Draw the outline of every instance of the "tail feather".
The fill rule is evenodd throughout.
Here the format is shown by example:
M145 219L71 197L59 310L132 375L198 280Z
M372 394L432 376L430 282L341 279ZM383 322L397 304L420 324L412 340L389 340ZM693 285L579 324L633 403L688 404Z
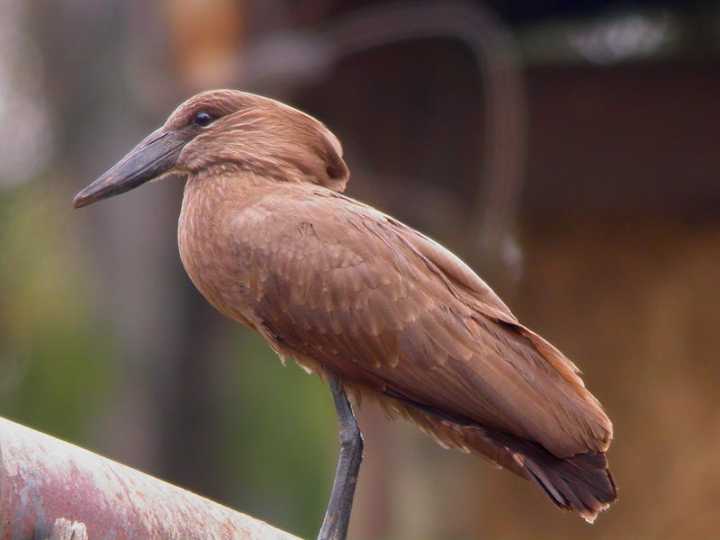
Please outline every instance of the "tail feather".
M524 468L529 474L530 479L536 482L550 497L556 505L566 509L576 511L587 521L592 523L600 512L608 508L609 504L615 500L617 496L614 481L610 472L607 468L607 462L604 454L595 454L589 453L562 460L555 458L551 460L533 457L524 457Z
M566 458L558 458L539 445L507 435L488 432L489 438L502 445L511 455L515 465L515 470L541 487L553 502L559 507L576 512L590 523L617 498L617 490L604 453L589 452Z
M557 457L540 444L512 435L480 426L465 419L452 416L393 393L394 403L386 400L381 402L391 415L399 414L415 422L419 427L433 436L441 445L479 453L488 459L537 484L558 507L577 513L590 523L617 498L617 490L604 452L591 451L567 457Z

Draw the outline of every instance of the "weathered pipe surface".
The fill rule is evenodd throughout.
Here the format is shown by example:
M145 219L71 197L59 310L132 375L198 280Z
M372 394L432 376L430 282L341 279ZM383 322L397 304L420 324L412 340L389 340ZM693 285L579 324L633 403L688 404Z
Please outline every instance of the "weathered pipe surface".
M260 521L220 505L202 497L78 447L0 417L0 540L63 539L83 540L166 539L190 540L194 539L289 540L297 538Z

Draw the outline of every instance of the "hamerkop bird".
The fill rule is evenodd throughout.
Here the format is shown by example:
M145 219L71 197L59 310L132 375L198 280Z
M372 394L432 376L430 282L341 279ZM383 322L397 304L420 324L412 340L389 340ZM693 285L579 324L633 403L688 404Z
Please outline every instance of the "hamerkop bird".
M390 413L409 419L444 445L476 453L537 484L557 506L576 512L590 522L617 497L605 454L612 439L612 425L597 399L586 389L575 365L555 347L521 323L482 279L443 246L382 212L341 194L350 178L339 141L319 120L277 101L232 89L200 93L179 106L162 126L148 136L123 159L75 197L74 205L79 208L172 173L187 177L178 230L180 257L193 283L218 311L258 332L281 357L290 357L330 382L341 427L341 448L334 487L320 537L344 539L362 452L363 442L345 392L376 398Z

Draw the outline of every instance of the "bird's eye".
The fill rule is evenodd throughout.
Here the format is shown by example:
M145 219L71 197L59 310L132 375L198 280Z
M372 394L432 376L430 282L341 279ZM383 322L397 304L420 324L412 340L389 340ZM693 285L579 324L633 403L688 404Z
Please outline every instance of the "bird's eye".
M205 127L212 123L216 119L212 115L204 111L199 111L201 112L196 113L193 119L193 123L201 127Z

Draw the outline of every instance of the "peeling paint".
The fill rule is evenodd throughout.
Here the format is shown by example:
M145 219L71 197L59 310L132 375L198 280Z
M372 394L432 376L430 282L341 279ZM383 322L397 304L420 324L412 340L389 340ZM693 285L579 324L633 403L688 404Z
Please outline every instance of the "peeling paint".
M57 518L53 525L52 531L48 540L88 540L87 528L84 523L70 520L63 518Z

